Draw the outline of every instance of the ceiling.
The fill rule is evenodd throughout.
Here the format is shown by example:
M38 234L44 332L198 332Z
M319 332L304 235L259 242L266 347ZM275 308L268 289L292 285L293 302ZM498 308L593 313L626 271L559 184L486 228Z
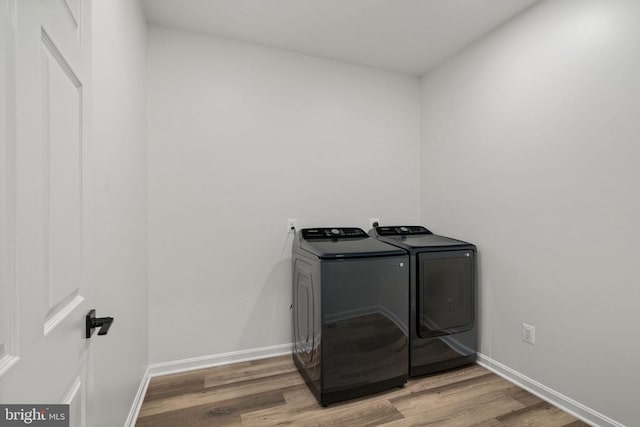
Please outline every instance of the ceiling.
M148 22L161 25L255 43L291 51L415 75L420 75L533 4L539 0L142 0Z

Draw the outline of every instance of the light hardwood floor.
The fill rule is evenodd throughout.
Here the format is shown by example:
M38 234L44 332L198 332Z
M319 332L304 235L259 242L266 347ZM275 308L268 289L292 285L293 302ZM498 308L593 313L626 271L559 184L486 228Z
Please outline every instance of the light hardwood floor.
M411 379L404 388L399 388L323 408L318 404L294 366L291 355L278 357L153 378L149 386L136 426L140 427L199 426L264 426L283 425L306 426L445 426L449 427L466 426L498 427L505 426L588 426L582 422L479 366L475 365L437 375Z

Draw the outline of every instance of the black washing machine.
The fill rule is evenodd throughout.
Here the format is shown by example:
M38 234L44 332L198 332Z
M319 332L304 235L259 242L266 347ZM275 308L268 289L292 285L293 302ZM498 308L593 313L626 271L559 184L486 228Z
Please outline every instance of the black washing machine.
M476 315L477 281L476 262L476 246L470 243L433 234L426 227L416 226L378 226L369 231L371 235L381 241L389 243L405 250L410 256L410 311L409 326L410 332L409 371L410 376L429 374L476 362L477 342Z
M404 250L372 238L359 228L314 228L300 230L295 237L292 250L293 284L293 357L295 364L319 402L323 405L403 385L408 378L408 339L409 257Z

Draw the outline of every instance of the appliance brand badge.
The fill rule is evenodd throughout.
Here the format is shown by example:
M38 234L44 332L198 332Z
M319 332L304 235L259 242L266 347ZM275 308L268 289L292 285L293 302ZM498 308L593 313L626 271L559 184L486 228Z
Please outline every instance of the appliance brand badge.
M23 426L27 425L31 426L52 427L69 427L69 405L65 404L38 405L22 404L2 404L0 407L0 427L19 426Z

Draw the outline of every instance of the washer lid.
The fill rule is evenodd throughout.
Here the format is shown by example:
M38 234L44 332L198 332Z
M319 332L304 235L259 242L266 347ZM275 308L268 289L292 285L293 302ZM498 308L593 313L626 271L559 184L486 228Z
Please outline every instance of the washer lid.
M326 228L304 229L300 230L300 245L301 249L305 250L321 258L333 259L372 257L406 255L405 251L397 247L369 237L363 230L356 228L345 228L335 227L333 228ZM328 237L326 230L334 237Z
M463 241L433 234L425 234L421 235L399 236L384 236L384 240L393 244L410 249L419 248L447 247L464 246L468 247L473 245L470 243Z

